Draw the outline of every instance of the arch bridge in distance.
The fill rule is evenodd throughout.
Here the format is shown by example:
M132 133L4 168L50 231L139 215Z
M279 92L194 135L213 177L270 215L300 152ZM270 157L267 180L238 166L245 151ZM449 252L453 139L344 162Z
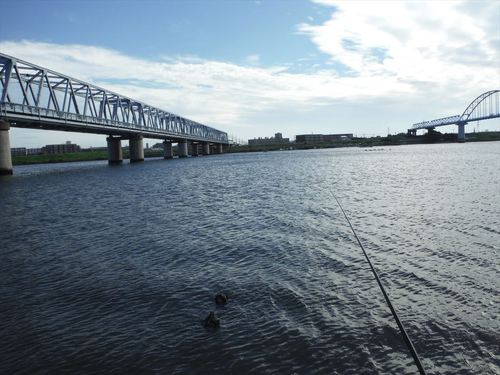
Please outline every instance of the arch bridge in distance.
M450 116L429 121L425 121L414 124L408 130L408 135L416 135L417 130L422 129L432 130L436 127L450 125L458 125L458 142L465 142L465 126L470 122L487 120L500 117L500 90L492 90L483 93L476 98L469 104L461 115Z

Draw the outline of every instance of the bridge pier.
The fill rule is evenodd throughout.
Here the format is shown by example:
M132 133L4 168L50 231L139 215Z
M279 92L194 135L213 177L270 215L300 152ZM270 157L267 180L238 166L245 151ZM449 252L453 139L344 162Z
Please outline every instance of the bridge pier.
M10 136L9 134L10 126L9 122L0 119L0 175L12 175L13 172L12 161L10 146Z
M164 153L164 159L172 159L173 157L172 142L167 140L166 139L163 143Z
M408 129L407 134L409 136L416 136L417 134L417 130L415 129Z
M223 152L223 145L221 144L216 144L216 153L218 154L222 154Z
M132 138L130 138L129 143L130 161L131 163L140 162L144 161L143 137L139 135Z
M199 145L200 144L192 142L194 143L191 143L191 155L196 157L199 156L198 147Z
M107 142L108 154L108 164L112 165L121 164L123 161L123 153L121 145L121 137L116 137L110 136L106 138Z
M210 153L210 146L208 142L204 142L203 144L202 142L202 154L205 155L209 155Z
M463 143L461 142L465 142L465 123L459 123L458 126L458 134L457 139L458 137L458 142Z
M177 151L179 158L183 158L188 156L188 145L187 140L183 140L178 142L178 146Z

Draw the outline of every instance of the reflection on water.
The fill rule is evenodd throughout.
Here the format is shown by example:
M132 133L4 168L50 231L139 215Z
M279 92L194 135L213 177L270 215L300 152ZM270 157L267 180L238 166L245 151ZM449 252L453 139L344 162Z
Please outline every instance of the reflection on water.
M16 167L14 177L0 179L0 313L0 373L92 372L305 374L413 373L417 372L352 233L328 191L329 186L343 204L382 279L429 373L452 374L500 373L498 308L500 227L500 142L487 143L388 147L373 153L359 148L223 155L169 161L155 160L112 168L101 162ZM221 320L221 327L216 331L203 328L203 320L212 309ZM221 291L231 296L228 305L216 307L212 296Z

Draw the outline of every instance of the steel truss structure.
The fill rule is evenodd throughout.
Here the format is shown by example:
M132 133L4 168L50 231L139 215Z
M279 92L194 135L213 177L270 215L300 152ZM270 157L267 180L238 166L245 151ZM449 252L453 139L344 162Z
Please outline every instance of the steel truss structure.
M150 138L207 142L228 144L227 133L218 130L102 88L0 53L0 117L9 120L12 126L117 135L125 138L140 135Z
M409 131L421 129L427 129L439 126L452 125L464 125L470 122L496 118L500 117L500 90L491 90L480 95L469 104L462 115L458 115L417 123L412 126Z

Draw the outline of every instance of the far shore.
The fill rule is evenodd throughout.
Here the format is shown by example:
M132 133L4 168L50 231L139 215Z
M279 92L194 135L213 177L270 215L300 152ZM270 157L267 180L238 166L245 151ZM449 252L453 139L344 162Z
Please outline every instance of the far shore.
M108 159L108 152L105 150L96 150L92 151L82 151L70 153L56 154L46 154L36 155L18 156L12 157L13 165L42 164L58 163L87 161L106 160ZM145 158L164 156L163 155L163 151L154 149L144 149ZM129 158L128 151L123 151L123 158L125 159Z
M408 136L403 133L382 137L360 138L354 138L347 140L342 140L334 143L312 144L300 144L294 143L270 145L232 145L225 150L226 153L252 152L313 149L324 148L355 147L365 147L388 146L440 143L457 143L456 134L442 134L438 132L432 132L421 136ZM12 158L13 165L41 164L103 160L108 160L108 154L106 150L90 150L71 153L16 156ZM496 141L500 141L500 131L498 132L486 132L470 133L466 134L466 142ZM163 156L163 150L159 149L144 149L145 158L158 157ZM129 158L128 150L124 150L123 157L125 159Z
M442 143L458 143L457 134L444 134L434 131L420 136L409 136L405 133L401 133L394 135L390 135L383 137L355 138L342 140L332 143L300 144L294 143L286 144L264 145L243 145L230 147L226 152L252 152L267 151L290 150L316 149L323 148L356 147L366 147L389 146ZM486 132L470 133L466 134L466 142L495 141L500 141L500 131L496 132Z

